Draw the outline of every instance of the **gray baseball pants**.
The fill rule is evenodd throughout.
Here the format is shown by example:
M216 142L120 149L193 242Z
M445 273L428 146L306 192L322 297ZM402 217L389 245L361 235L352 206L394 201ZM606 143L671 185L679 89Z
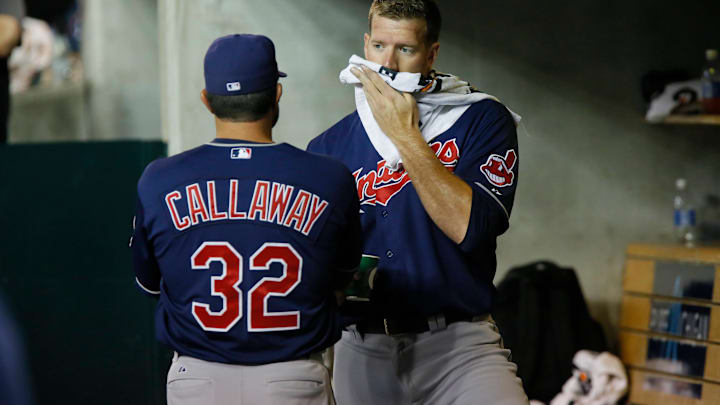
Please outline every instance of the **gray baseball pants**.
M284 405L335 405L328 370L324 365L320 353L307 360L298 360L251 366L226 364L206 361L187 356L179 356L175 354L167 378L167 401L169 405L233 405L237 404Z
M444 329L425 333L390 336L379 334L360 334L354 326L343 332L342 338L335 346L334 389L338 405L392 404L397 405L411 404L444 405L454 404L523 405L529 404L520 380L516 375L516 365L509 360L510 352L502 346L502 340L493 321L487 318L481 321L452 323Z

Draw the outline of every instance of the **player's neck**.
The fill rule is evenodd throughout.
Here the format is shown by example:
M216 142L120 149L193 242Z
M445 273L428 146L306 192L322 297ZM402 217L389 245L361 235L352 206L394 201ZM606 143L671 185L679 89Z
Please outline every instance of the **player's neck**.
M265 118L258 121L248 122L234 122L221 120L215 117L216 131L216 137L226 139L235 139L239 140L263 143L272 143L272 124L271 119Z

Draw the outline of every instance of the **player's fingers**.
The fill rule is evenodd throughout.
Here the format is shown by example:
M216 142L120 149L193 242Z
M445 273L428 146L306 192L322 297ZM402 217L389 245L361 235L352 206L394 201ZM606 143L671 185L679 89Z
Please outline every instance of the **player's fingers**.
M363 86L363 91L369 104L372 109L375 109L380 103L381 94L373 83L368 78L364 71L354 68L350 70L361 82Z
M413 95L409 93L402 93L402 97L404 98L406 103L410 104L412 107L413 116L416 122L419 118L419 108L417 104L417 101Z
M380 93L375 85L369 78L367 74L364 70L356 68L351 68L351 72L359 79L363 86L363 89L367 91L374 91Z
M372 82L375 87L379 90L381 94L397 94L397 91L387 84L380 76L380 75L363 65L362 68L363 72L370 82Z
M403 93L393 88L386 82L385 82L381 76L367 67L363 66L364 73L368 79L378 90L384 97L390 100L394 103L397 103L402 96Z

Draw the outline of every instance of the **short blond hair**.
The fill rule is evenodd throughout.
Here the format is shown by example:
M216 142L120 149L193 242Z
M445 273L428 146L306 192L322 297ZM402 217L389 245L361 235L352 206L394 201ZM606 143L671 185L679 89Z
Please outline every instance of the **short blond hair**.
M425 41L427 45L438 42L441 25L441 18L439 9L434 0L374 0L369 11L368 18L369 30L372 31L372 20L375 15L395 20L420 18L426 22L426 36Z

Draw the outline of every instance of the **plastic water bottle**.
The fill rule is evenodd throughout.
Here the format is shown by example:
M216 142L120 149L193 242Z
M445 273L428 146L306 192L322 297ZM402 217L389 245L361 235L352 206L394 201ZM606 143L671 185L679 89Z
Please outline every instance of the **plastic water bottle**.
M718 51L715 49L708 49L706 52L706 61L704 65L701 79L702 87L702 99L704 112L707 114L720 114L720 60L718 60Z
M674 198L674 225L676 241L689 247L695 244L697 236L695 226L696 225L695 210L688 198L687 183L683 177L676 180L676 194Z

